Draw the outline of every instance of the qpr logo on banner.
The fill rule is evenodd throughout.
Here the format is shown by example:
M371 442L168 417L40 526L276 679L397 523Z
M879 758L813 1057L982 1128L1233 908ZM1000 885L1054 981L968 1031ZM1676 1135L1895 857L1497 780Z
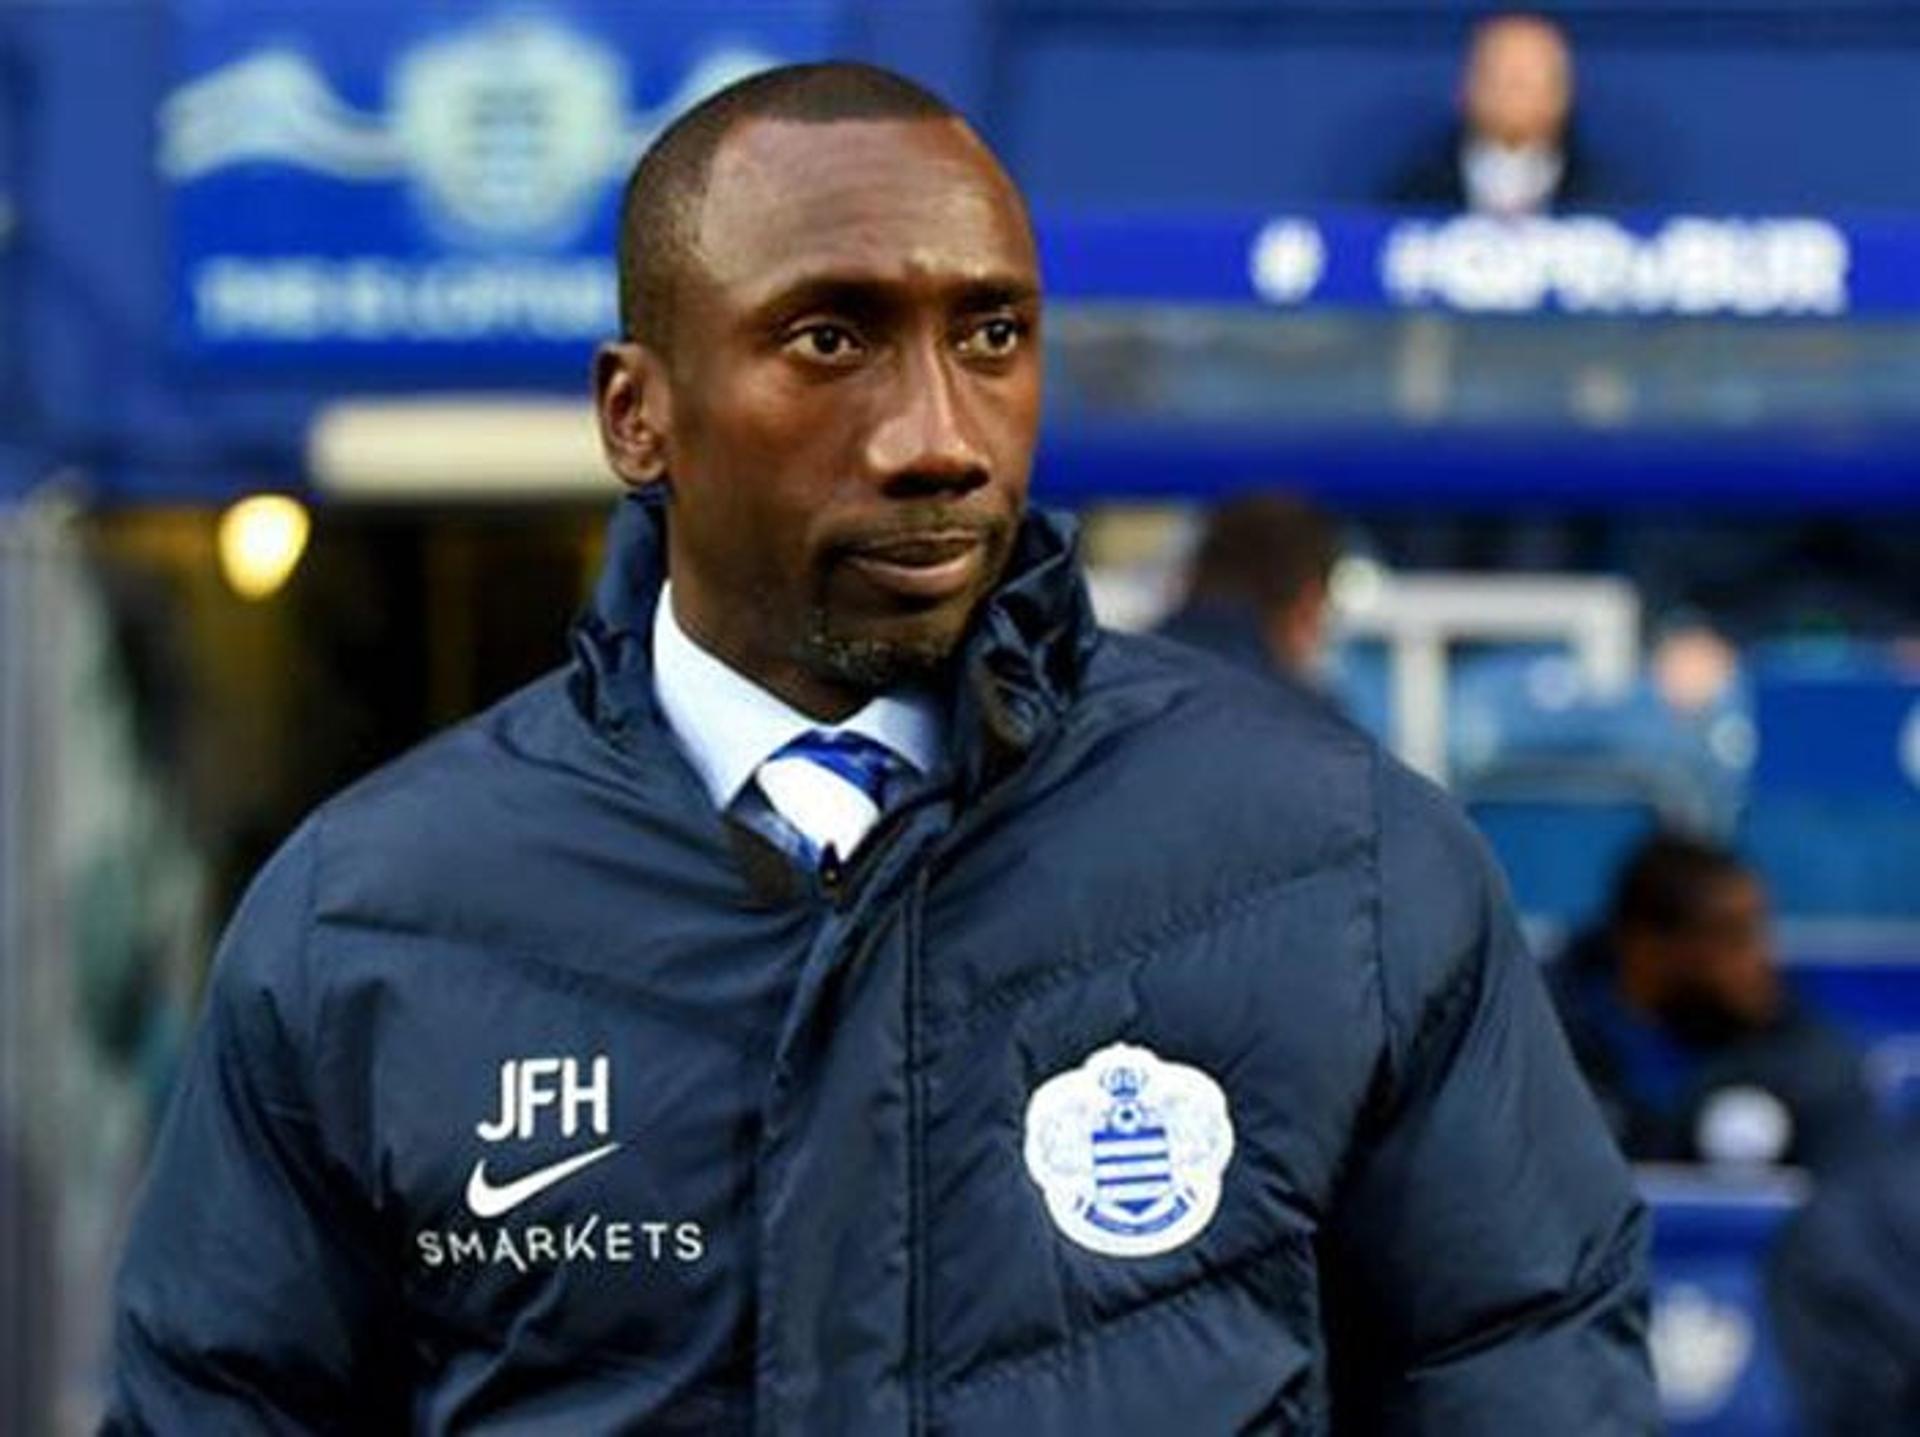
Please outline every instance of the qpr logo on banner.
M1234 1152L1234 1133L1223 1091L1209 1075L1194 1067L1168 1062L1144 1047L1116 1043L1094 1053L1079 1067L1051 1078L1033 1092L1026 1108L1024 1155L1028 1173L1042 1191L1055 1226L1078 1245L1110 1257L1145 1257L1170 1252L1201 1234L1218 1206L1222 1176Z
M657 110L631 108L627 65L614 46L534 10L485 16L398 53L388 73L385 111L364 111L346 102L308 56L292 48L271 46L240 57L175 89L159 107L159 168L176 185L243 164L286 167L353 183L408 180L443 241L480 248L560 248L579 236L608 187L620 182L636 156L675 115L730 83L775 64L775 56L724 44L704 53Z

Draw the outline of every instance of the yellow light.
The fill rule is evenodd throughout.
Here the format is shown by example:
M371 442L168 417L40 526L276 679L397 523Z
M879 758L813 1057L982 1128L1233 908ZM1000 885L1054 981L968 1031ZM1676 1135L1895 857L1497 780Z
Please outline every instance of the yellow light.
M289 496L274 494L248 496L229 507L220 518L217 534L217 547L222 573L235 592L247 600L263 600L278 591L296 568L307 544L311 522L306 508Z

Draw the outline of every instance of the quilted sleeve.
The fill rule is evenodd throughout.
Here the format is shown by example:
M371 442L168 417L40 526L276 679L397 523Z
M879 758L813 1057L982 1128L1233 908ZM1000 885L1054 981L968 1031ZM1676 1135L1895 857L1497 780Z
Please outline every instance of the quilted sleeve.
M1355 1145L1324 1243L1336 1431L1471 1434L1640 1434L1661 1430L1646 1346L1646 1214L1567 1049L1491 856L1448 800L1395 765L1386 766L1381 780L1377 859L1380 985L1388 1038L1368 1123Z
M350 1183L329 1163L307 1099L302 1057L312 832L298 834L258 878L222 942L193 1048L162 1131L124 1255L115 1297L112 1397L103 1431L195 1434L405 1430L402 1334L365 1214L355 1204Z

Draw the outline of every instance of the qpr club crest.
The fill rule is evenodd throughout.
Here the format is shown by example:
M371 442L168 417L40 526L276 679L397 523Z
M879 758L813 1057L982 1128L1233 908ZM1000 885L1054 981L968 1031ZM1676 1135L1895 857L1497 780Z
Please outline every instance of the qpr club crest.
M1197 1068L1164 1061L1147 1048L1115 1043L1092 1054L1081 1066L1047 1080L1032 1093L1025 1112L1025 1164L1059 1230L1078 1245L1110 1257L1146 1257L1168 1252L1195 1238L1209 1223L1218 1205L1222 1176L1233 1154L1234 1136L1224 1093L1212 1078Z
M627 63L613 45L533 9L480 16L397 54L388 69L384 110L360 110L341 97L310 56L286 45L256 49L174 89L159 108L159 168L176 185L240 165L289 167L356 183L407 180L441 240L480 248L560 248L578 236L610 187L621 183L634 158L675 115L727 85L776 63L775 56L735 45L717 44L693 62L676 91L653 110L632 107Z

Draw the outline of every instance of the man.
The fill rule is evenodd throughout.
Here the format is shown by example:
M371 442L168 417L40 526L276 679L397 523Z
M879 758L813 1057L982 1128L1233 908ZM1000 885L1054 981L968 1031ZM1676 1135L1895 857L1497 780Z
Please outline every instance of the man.
M1395 204L1505 216L1533 216L1614 203L1588 165L1572 128L1574 69L1570 47L1560 29L1542 16L1504 13L1480 22L1473 33L1459 89L1460 122L1431 154L1421 155L1395 183L1388 198Z
M1782 984L1772 951L1765 893L1757 877L1731 853L1702 839L1666 833L1653 835L1623 863L1606 927L1575 945L1557 994L1573 1047L1625 1152L1633 1160L1761 1165L1789 1163L1824 1168L1870 1147L1879 1131L1857 1052L1845 1039L1792 1002Z
M1318 671L1323 657L1333 571L1339 557L1339 539L1329 518L1308 501L1284 494L1247 494L1224 501L1210 515L1195 556L1186 601L1159 629L1159 633L1318 694Z
M1039 276L1021 197L972 132L942 102L884 71L836 64L772 71L710 99L659 139L630 183L622 242L627 338L598 357L597 401L609 462L631 488L573 665L323 807L261 875L225 942L203 1032L126 1259L115 1425L177 1431L488 1427L518 1431L1112 1433L1356 1430L1651 1431L1654 1419L1641 1343L1641 1212L1565 1053L1484 854L1446 803L1325 714L1093 627L1064 524L1023 510L1039 407Z

